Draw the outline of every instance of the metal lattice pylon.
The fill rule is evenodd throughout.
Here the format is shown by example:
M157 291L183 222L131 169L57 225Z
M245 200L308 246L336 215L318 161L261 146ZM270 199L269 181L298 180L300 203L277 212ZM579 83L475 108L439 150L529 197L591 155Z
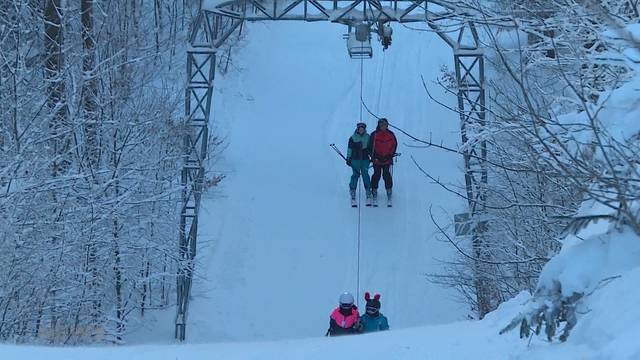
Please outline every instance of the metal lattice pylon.
M204 162L207 156L208 132L208 123L211 105L213 82L215 74L216 54L209 37L211 25L201 13L195 20L190 40L191 46L187 54L187 70L188 78L185 99L185 111L186 121L183 138L184 154L181 184L183 188L182 197L182 206L180 216L179 241L179 259L177 279L177 309L175 333L175 337L182 341L186 336L186 318L193 277L193 267L196 254L196 245L200 202L204 180Z
M474 9L466 7L461 3L438 0L394 0L382 2L378 0L232 0L218 3L211 8L203 8L193 22L190 38L190 47L187 52L187 70L188 78L185 101L186 122L184 140L185 155L182 173L183 201L180 220L179 245L180 261L177 280L177 307L175 335L178 340L185 340L189 298L192 284L198 225L198 216L205 172L204 164L207 154L208 126L215 72L217 50L240 26L243 21L268 21L288 20L309 21L328 21L348 25L359 23L397 22L404 23L423 22L433 29L453 50L457 84L458 110L460 115L466 187L469 207L469 216L473 225L473 246L475 255L480 259L483 234L486 226L481 226L485 208L487 176L487 145L482 135L485 125L484 59L477 32L473 22L468 20L477 15ZM479 291L478 304L486 303L485 295ZM451 30L451 20L455 21L455 31Z
M469 208L468 219L471 225L472 247L475 260L484 258L483 251L484 235L486 231L486 195L488 178L487 161L487 144L483 133L486 125L485 114L484 59L482 55L462 52L454 53L455 69L457 84L458 109L461 121L461 134L465 172L464 176ZM478 315L482 317L492 310L491 292L487 291L489 285L484 264L477 261L474 265L476 276L476 299Z

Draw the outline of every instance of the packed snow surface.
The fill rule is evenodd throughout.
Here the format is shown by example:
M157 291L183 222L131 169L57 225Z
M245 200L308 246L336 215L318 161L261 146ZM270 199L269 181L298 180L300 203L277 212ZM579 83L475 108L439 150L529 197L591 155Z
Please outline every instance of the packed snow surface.
M565 344L548 343L536 338L530 341L518 339L516 331L502 336L498 335L499 328L508 322L527 301L528 296L524 294L502 305L499 310L488 315L483 321L454 323L389 331L371 334L336 338L316 338L259 342L232 342L201 344L171 345L162 344L115 347L91 347L59 348L0 345L0 354L3 359L96 360L128 359L133 360L298 360L357 359L385 360L394 359L403 360L480 359L541 360L602 359L631 360L640 358L640 346L636 340L638 325L625 329L633 321L639 324L637 315L621 322L621 309L616 309L608 316L606 307L613 301L607 297L629 296L623 293L640 280L640 273L636 270L635 274L626 281L607 288L594 300L593 312L600 314L593 320L600 324L608 324L612 321L617 322L609 328L620 332L613 339L608 331L599 337L599 332L589 328L590 339L571 340ZM576 335L581 337L580 330L576 328Z

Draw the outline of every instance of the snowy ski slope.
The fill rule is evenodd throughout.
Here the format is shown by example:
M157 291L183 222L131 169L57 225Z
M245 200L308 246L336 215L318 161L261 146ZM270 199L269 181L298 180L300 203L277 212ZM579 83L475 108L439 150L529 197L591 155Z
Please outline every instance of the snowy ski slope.
M360 61L349 59L342 35L346 27L325 23L258 23L249 25L247 43L233 58L233 73L217 79L213 127L226 137L228 146L216 169L228 175L220 188L206 199L202 213L199 279L195 287L188 328L190 341L265 340L319 336L326 330L329 314L341 291L357 292L357 237L359 212L348 205L348 181L351 171L327 145L335 142L343 151L359 117ZM463 318L465 310L451 298L453 294L428 282L424 275L440 270L434 258L447 258L450 249L434 239L434 228L427 216L430 205L443 223L462 206L462 202L436 185L430 184L410 160L411 155L443 181L462 182L461 158L433 150L417 149L404 146L410 140L398 133L400 158L395 170L395 208L361 208L360 296L366 290L382 293L383 310L394 328L449 322ZM388 118L392 123L418 136L429 137L454 146L459 138L459 122L456 115L427 100L420 78L435 79L442 65L452 63L451 50L434 34L400 28L396 29L393 45L385 55L378 47L374 59L364 61L364 97L372 111ZM434 85L435 93L453 105L453 101ZM368 114L364 119L372 132L376 122Z

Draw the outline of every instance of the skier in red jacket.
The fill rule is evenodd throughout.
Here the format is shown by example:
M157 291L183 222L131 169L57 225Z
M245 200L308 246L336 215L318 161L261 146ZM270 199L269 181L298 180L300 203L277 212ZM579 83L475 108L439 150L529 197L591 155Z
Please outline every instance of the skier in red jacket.
M371 187L373 199L373 205L377 207L377 190L381 175L384 180L388 202L387 206L391 207L391 201L393 182L392 176L390 170L397 147L397 140L393 132L388 129L389 124L387 118L380 118L376 130L371 133L370 138L370 142L372 150L371 155L374 171L371 181Z

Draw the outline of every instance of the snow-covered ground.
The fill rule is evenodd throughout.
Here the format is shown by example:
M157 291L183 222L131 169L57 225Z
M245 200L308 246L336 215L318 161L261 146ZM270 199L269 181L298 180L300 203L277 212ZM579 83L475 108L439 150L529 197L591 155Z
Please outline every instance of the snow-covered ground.
M598 341L570 341L564 344L555 343L551 344L535 338L530 342L520 340L515 332L500 336L498 332L518 310L527 297L522 296L502 305L499 310L488 315L483 321L455 323L403 329L371 334L338 338L315 338L261 342L229 342L202 344L170 345L162 344L115 347L63 348L12 346L0 346L0 355L5 359L86 360L111 360L116 359L141 360L293 360L360 359L383 360L396 359L400 360L451 359L529 359L538 360L561 359L640 359L640 346L634 344L635 331L621 333L624 337L617 343L609 337L609 332ZM620 296L619 289L607 295ZM606 309L600 308L592 310L606 314ZM598 333L591 328L590 334L596 338ZM640 280L637 273L634 280ZM614 319L605 316L607 321Z
M107 348L64 348L2 347L0 351L4 359L16 359L23 358L58 360L85 360L89 354L92 360L130 359L135 360L206 360L218 359L231 360L247 359L290 360L363 359L396 359L403 360L446 359L549 359L550 350L533 345L531 352L525 350L527 344L510 337L499 337L494 333L488 333L484 336L477 336L485 331L484 323L458 324L399 330L385 333L343 338L321 338L252 343L231 343L188 345L184 346L176 345L155 346L151 345ZM584 349L576 348L569 352L565 352L564 359L590 359ZM579 357L566 356L575 354ZM536 353L540 355L532 357Z

